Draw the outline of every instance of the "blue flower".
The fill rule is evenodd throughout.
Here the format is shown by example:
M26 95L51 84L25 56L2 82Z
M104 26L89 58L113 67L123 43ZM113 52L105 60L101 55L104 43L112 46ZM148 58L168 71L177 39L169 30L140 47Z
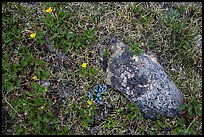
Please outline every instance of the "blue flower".
M95 91L93 92L98 93L98 90L96 89L93 90Z
M99 85L95 85L95 89L98 89L99 87Z
M100 97L100 93L98 93L97 92L96 97Z
M103 89L101 87L99 90L99 93L103 92Z
M108 89L107 88L106 84L105 86L104 84L104 90Z
M99 100L98 97L97 99L96 97L95 100L98 104Z
M104 84L97 84L99 85L95 85L94 88L93 88L88 92L88 96L89 98L93 98L95 102L101 104L99 103L103 103L101 102L102 98L100 93L105 92L106 92L107 86Z
M89 90L88 95L88 97L91 98L92 94Z

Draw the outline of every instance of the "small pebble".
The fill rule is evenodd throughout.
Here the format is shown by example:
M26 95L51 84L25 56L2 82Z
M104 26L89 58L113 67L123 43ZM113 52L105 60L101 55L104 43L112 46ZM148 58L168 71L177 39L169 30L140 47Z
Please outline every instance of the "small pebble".
M42 86L47 87L50 85L50 82L44 82L43 81Z

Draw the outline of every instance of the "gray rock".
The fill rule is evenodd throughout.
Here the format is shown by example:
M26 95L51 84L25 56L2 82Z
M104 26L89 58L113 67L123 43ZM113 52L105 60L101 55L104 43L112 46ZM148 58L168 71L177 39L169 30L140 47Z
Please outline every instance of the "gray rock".
M108 61L108 66L106 70L107 72L107 84L112 86L115 89L127 96L129 100L137 104L140 109L142 114L145 118L149 118L154 120L157 119L157 116L166 116L173 117L181 112L179 106L183 104L183 97L181 93L174 83L171 81L163 68L155 59L148 55L144 54L140 54L139 56L135 56L133 52L127 49L128 45L114 38L112 38L109 44L101 47L110 48L111 54L110 58Z

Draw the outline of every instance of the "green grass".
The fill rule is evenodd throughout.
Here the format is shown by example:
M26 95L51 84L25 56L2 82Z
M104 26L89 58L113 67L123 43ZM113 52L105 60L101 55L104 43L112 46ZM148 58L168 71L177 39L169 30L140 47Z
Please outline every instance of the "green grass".
M11 134L15 135L24 134L111 134L137 134L142 135L187 134L191 135L202 134L202 93L201 89L202 77L202 54L201 49L197 48L194 38L201 34L202 18L201 14L202 7L201 3L189 3L185 4L179 3L95 3L60 3L56 2L42 3L20 3L2 2L2 9L2 105L2 130L3 134ZM128 43L135 54L140 54L140 49L145 52L154 54L157 58L159 63L164 67L170 78L174 81L185 97L185 105L181 108L185 111L182 115L174 118L165 118L155 121L143 118L137 106L131 103L121 94L111 89L108 90L109 94L103 97L108 106L100 106L94 103L90 104L87 103L88 99L87 94L89 89L96 84L103 83L106 81L106 74L103 70L97 63L100 57L97 53L100 47L97 45L107 38L113 35ZM64 62L57 58L55 54L51 54L46 50L47 44L44 38L46 36L50 44L60 52L66 55L69 58ZM43 87L41 82L50 81L50 87ZM44 12L48 7L52 7L53 11L49 13ZM28 36L32 33L36 33L36 37L33 39ZM104 51L103 56L109 57L109 51ZM88 63L86 68L81 67L81 63ZM62 96L63 90L67 92L66 96ZM33 79L35 75L38 79Z

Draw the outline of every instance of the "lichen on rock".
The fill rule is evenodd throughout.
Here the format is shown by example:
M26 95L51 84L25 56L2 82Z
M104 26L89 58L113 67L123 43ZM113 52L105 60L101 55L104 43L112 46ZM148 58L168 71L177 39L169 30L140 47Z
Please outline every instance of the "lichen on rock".
M133 102L138 105L142 113L145 118L155 119L159 116L166 116L173 117L179 114L182 111L178 108L183 104L183 97L181 93L177 87L176 87L175 83L170 80L164 69L155 59L148 55L144 53L136 56L132 50L128 50L128 45L113 37L108 44L104 46L111 51L111 55L108 61L108 66L106 70L107 72L107 84L111 85L114 89L120 92L129 98L129 100Z

